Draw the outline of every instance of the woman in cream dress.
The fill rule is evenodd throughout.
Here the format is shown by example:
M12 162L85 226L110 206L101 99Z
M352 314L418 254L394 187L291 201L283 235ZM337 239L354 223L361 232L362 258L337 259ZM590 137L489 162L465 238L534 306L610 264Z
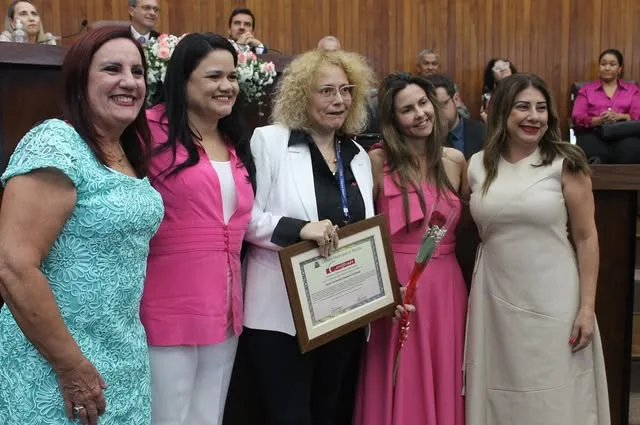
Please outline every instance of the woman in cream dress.
M579 148L561 141L557 113L546 84L537 75L517 74L503 81L492 97L485 149L471 158L468 167L471 211L482 240L477 257L469 304L465 363L466 425L610 425L609 406L603 354L594 311L598 264L598 244L590 176L585 156ZM575 244L575 251L568 237L569 229Z

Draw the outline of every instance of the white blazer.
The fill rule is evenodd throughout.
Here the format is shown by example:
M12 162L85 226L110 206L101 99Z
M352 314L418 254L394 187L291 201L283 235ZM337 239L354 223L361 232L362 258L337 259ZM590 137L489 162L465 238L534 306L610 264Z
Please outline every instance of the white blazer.
M281 217L289 217L309 221L318 221L318 216L312 165L309 148L306 144L289 146L290 129L280 125L271 125L255 129L251 141L251 150L255 160L257 189L251 220L244 238L250 243L246 258L246 279L244 311L244 326L254 329L278 331L294 336L296 333L278 255L281 247L271 242L273 232ZM353 159L350 165L364 201L366 218L374 216L373 183L370 159L364 149L358 145L360 151Z

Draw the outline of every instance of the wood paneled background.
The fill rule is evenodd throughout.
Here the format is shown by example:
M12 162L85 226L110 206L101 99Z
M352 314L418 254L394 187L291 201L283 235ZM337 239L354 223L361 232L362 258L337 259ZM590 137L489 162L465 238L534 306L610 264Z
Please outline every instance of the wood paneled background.
M569 88L573 81L596 78L597 74L597 56L604 48L619 48L625 56L625 77L640 80L640 0L320 0L160 0L161 9L159 31L166 32L212 31L227 34L228 16L233 8L244 6L251 8L257 17L256 36L268 45L284 53L295 54L315 47L318 39L327 34L335 35L341 40L345 49L361 52L371 60L380 76L396 70L415 71L417 53L424 48L434 48L441 53L442 70L450 74L461 88L463 98L474 114L478 114L483 70L488 59L498 55L508 57L520 70L538 73L550 84L565 123L569 112ZM73 34L85 17L90 23L99 20L128 20L127 0L34 0L42 15L46 30L58 34Z

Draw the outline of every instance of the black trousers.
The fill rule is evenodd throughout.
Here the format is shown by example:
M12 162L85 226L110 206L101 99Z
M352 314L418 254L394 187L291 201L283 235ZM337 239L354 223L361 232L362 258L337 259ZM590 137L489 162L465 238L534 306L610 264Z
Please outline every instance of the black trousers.
M365 332L361 329L353 332L305 354L300 353L296 338L280 332L249 329L245 328L239 340L246 359L251 365L251 373L254 378L249 381L245 380L244 386L249 385L258 397L264 411L259 423L273 425L334 425L351 423L360 355ZM231 422L231 412L226 412L225 425ZM236 391L241 394L242 388L236 385ZM252 409L253 406L244 405L244 409ZM230 409L229 402L228 398L226 409Z
M608 142L601 139L599 135L591 131L586 131L576 135L577 145L583 149L589 159L595 158L599 158L602 164L640 164L640 137L632 137L626 138L613 142Z

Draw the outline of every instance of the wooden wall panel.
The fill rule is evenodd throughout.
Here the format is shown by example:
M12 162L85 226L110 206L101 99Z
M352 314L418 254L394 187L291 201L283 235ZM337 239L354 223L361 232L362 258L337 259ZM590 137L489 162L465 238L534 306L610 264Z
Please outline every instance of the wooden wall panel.
M520 70L538 73L551 85L565 124L569 111L568 96L571 83L576 80L591 79L597 76L597 55L605 48L614 47L624 51L626 64L625 78L640 79L640 0L322 0L160 0L162 10L158 30L179 34L191 31L215 31L226 35L228 16L233 8L243 6L251 8L257 16L257 37L280 52L296 54L312 48L323 35L332 34L341 39L345 48L363 53L369 58L381 77L395 70L415 71L417 51L428 47L437 49L441 54L442 70L452 75L461 88L463 98L475 115L478 111L483 69L488 59L497 55L509 57ZM127 0L35 0L48 31L58 34L73 34L85 17L90 22L107 19L128 20ZM72 37L65 44L74 42Z

